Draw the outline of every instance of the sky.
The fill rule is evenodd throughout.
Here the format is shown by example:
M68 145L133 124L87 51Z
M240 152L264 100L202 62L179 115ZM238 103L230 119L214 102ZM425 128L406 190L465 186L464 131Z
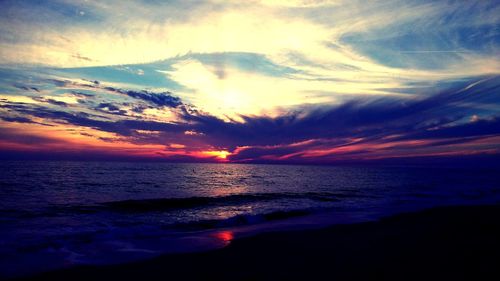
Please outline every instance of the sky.
M0 159L139 160L194 162L277 163L333 163L374 161L392 159L450 159L500 156L500 3L496 1L391 1L316 0L183 1L135 0L82 1L66 0L36 1L0 0Z

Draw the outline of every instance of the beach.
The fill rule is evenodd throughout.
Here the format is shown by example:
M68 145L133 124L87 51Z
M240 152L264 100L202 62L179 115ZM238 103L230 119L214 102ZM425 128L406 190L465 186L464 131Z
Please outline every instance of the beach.
M166 255L148 260L127 264L100 266L81 266L39 274L21 280L500 280L500 204L486 206L457 206L433 208L419 212L395 215L371 222L330 226L322 229L290 231L267 233L231 241L228 246L220 249L203 252Z

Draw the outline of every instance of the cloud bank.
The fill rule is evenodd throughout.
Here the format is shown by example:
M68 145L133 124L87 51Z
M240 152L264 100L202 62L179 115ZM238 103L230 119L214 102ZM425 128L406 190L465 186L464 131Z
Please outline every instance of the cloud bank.
M46 155L51 152L67 155L93 155L98 159L128 157L180 161L209 161L326 163L412 157L446 157L470 155L497 155L499 143L499 108L500 42L499 38L500 6L496 1L364 1L100 1L53 0L40 2L3 1L0 13L0 144L4 155Z

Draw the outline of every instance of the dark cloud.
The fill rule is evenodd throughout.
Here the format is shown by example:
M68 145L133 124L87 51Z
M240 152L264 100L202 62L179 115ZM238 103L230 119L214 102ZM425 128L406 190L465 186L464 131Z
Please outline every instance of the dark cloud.
M75 87L89 88L95 90L100 90L112 92L131 97L132 98L144 101L152 105L159 107L168 107L175 108L180 106L184 104L180 98L175 96L170 92L153 92L145 90L139 91L122 89L114 87L102 85L99 81L95 80L96 81L84 80L91 83L81 83L65 80L50 79L49 81L53 84L59 87L66 87L71 86Z
M179 106L183 104L180 98L174 96L169 92L156 93L152 92L145 91L141 91L123 90L110 87L106 87L105 89L121 93L133 98L142 100L157 106L161 107L165 106L174 108Z
M46 81L58 87L64 87L73 84L70 80L51 79L47 79Z
M159 93L155 93L144 91L140 92L132 91L127 91L126 94L131 97L138 99L143 99L141 100L147 101L159 106L176 107L182 104L181 100L177 97L172 96L170 92Z
M24 117L20 117L18 116L14 117L4 116L0 116L0 119L4 120L2 121L10 122L27 123L34 123L31 119Z
M40 91L37 87L33 87L21 85L14 85L14 87L27 91L31 91L40 92Z
M143 113L143 111L149 108L150 108L152 107L141 105L138 105L134 106L131 110L136 113Z
M83 98L87 98L95 96L92 94L84 93L75 91L71 91L71 94L76 97Z
M403 138L408 139L422 139L445 138L463 138L477 136L500 135L500 117L493 117L492 119L484 120L480 120L473 122L471 121L467 123L451 126L447 126L431 130L421 130L413 133L409 133Z
M100 109L106 109L110 111L118 111L121 109L117 107L117 106L110 103L100 103L97 108Z
M128 111L120 109L117 105L110 103L100 103L96 108L96 110L101 111L105 111L103 112L109 113L121 115L126 115Z
M62 101L58 101L53 99L45 99L44 101L50 104L59 106L66 107L68 106L68 104Z
M120 120L105 119L101 116L93 116L85 113L60 111L38 106L17 104L9 104L8 108L22 115L48 119L53 121L92 128L103 131L115 133L136 143L152 143L163 144L172 142L186 144L207 145L220 149L234 150L240 146L230 158L234 160L253 159L270 155L279 157L313 149L328 149L348 147L354 145L361 146L356 151L342 150L345 155L369 153L363 150L362 145L368 143L382 144L394 142L401 142L390 149L397 151L412 151L412 145L407 141L422 140L429 147L447 146L470 142L485 137L500 136L500 118L497 111L488 112L488 118L470 120L472 116L485 105L490 105L494 101L500 101L500 77L492 77L469 88L470 80L440 93L417 99L405 98L385 98L348 101L338 106L317 108L310 110L297 111L273 118L262 116L241 116L242 122L224 120L215 116L201 112L167 93L159 93L128 91L107 87L106 90L122 93L158 106L176 107L179 120L175 122L161 122L145 120L139 117ZM118 114L122 111L118 105L111 103L100 103L95 109ZM141 112L149 106L137 105L131 109L135 112ZM142 130L155 133L141 133ZM188 134L184 132L198 132L195 134Z

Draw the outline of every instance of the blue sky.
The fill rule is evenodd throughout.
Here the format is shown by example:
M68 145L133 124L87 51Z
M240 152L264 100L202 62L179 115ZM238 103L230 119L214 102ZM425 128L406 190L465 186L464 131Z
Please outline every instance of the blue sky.
M496 155L499 149L499 135L500 5L494 1L243 1L58 1L1 1L0 14L0 142L6 155L44 155L48 150L63 155L84 153L109 158L127 156L170 160L304 162L364 161L374 159L487 154Z

